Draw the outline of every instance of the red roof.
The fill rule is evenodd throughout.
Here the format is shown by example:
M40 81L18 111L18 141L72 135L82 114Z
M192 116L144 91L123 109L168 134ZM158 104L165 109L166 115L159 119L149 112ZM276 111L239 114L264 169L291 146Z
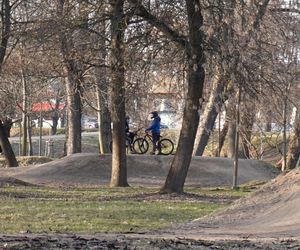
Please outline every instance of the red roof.
M46 111L50 111L55 110L55 104L47 102L43 102L45 103L33 103L32 106L32 111L35 112ZM63 110L65 106L65 104L61 103L63 104L59 104L58 110Z

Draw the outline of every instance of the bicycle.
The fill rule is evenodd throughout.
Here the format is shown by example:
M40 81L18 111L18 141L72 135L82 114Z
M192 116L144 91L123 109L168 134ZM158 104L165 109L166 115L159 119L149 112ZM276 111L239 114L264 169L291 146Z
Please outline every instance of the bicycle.
M148 133L147 133L142 137L140 137L134 140L133 145L134 150L139 154L145 154L149 149L149 140L152 144L153 143L153 139L151 135ZM158 142L159 145L160 143L161 150L160 154L165 155L167 155L172 154L172 153L174 149L174 144L170 139L166 138L162 138L162 136L159 137L161 138Z
M132 139L126 134L125 140L126 152L127 153L131 152L132 153L142 154L139 148L135 149L134 147L134 143L136 139L135 138L137 137L138 131L142 130L140 129L137 130L133 132L132 132L134 136L133 135L133 139ZM109 148L112 153L112 140L109 145Z

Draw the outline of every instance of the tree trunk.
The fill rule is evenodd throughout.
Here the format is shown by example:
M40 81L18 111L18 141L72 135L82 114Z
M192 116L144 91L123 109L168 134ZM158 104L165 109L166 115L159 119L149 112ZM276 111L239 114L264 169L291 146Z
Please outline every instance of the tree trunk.
M68 134L66 146L67 146L67 156L72 154L81 152L81 111L82 113L80 82L77 80L75 80L71 72L68 72L66 65L65 67L65 71L68 75L66 79L65 78L66 83L67 97L67 103L68 125Z
M189 29L189 35L190 47L186 49L188 62L188 88L183 116L183 121L179 139L178 147L166 180L164 185L160 191L170 193L174 192L178 193L182 193L192 155L193 147L199 122L200 99L202 96L203 87L205 74L203 66L204 61L203 44L203 34L201 30L203 23L203 18L201 12L201 7L199 1L190 0L186 0Z
M67 133L68 135L66 143L66 150L68 155L81 152L81 118L82 108L81 97L82 93L81 80L81 71L75 60L72 55L74 48L70 37L67 37L62 29L59 34L60 44L60 50L63 60L63 65L62 69L64 74L66 87L67 99L67 114L68 122ZM57 13L63 24L65 20L63 19L66 15L65 1L61 0L57 0Z
M1 74L4 60L6 53L8 43L11 33L11 11L10 0L3 0L1 6L1 25L0 58L0 72ZM9 167L14 167L18 166L18 164L10 143L8 139L7 135L5 135L5 128L3 125L1 119L0 121L0 146L5 157Z
M110 0L112 13L111 22L111 55L110 59L111 75L111 84L110 88L111 98L111 116L113 125L112 132L112 168L111 181L110 185L114 187L128 186L127 179L127 164L126 159L125 136L125 79L124 56L124 43L125 21L123 9L124 1L122 0Z
M241 136L241 145L243 150L240 155L241 155L241 157L249 159L250 157L250 148L251 144L252 130L255 119L255 103L247 98L249 100L244 102L244 105L241 116L241 130L240 128ZM245 96L244 99L245 101Z
M111 119L110 112L108 106L108 97L107 93L108 89L107 86L107 82L103 83L101 83L101 79L97 87L97 92L98 114L98 121L99 125L98 129L99 133L99 152L102 154L107 153L111 153L110 150L109 145L112 140L111 131Z
M58 113L55 111L54 112L54 113L51 118L52 118L51 134L52 135L56 135L57 131L57 129L59 117Z
M59 114L60 98L58 97L60 94L60 90L58 90L57 95L55 102L55 106L53 111L52 111L53 113L51 118L52 118L51 135L56 135L57 131L58 122L59 118Z
M2 70L2 68L5 56L6 56L7 45L11 34L11 11L10 0L3 0L1 6L1 35L0 54L0 73Z
M18 165L15 155L13 151L10 143L8 139L8 137L5 126L4 125L2 122L2 120L0 120L0 146L7 162L9 167L17 167Z
M32 136L31 118L29 115L27 121L27 125L28 141L28 155L31 156L33 155L33 151Z
M265 131L267 132L271 132L272 128L272 116L273 118L272 113L272 111L270 110L268 110L266 116Z
M228 125L229 125L227 120L226 119L225 117L225 121L222 129L219 135L219 144L215 150L214 151L213 156L218 157L216 156L220 157L222 148L223 148L225 141L225 139L227 135L228 129Z
M228 146L227 151L227 157L232 158L234 157L235 151L235 143L236 127L235 114L234 105L228 105L228 108L226 114L228 120L228 124L227 141ZM235 100L235 98L233 98L229 101L234 102Z
M107 71L105 67L97 67L95 70L96 89L97 99L98 112L97 113L98 117L99 147L99 152L102 154L107 153L111 153L109 146L112 140L111 131L111 118L109 109L108 105L108 82ZM100 39L99 43L100 57L100 62L105 65L107 58L107 48L105 40L105 36L97 39ZM103 21L100 28L100 31L102 34L107 34L106 29L106 22Z
M23 97L22 106L22 148L22 156L26 156L28 147L27 149L28 143L27 145L28 129L28 114L27 116L28 108L28 96L27 81L26 81L23 69L21 67L22 90L22 99ZM22 55L20 59L21 65L23 65Z
M28 121L27 123L28 118L26 114L23 111L22 116L22 143L21 141L22 147L21 154L22 156L26 156L27 154L27 127Z
M287 90L284 97L283 116L283 158L281 170L284 171L287 169L287 142L287 113L288 99L287 94L288 90Z
M294 133L289 143L289 148L287 156L287 169L292 169L296 167L297 166L297 162L300 156L300 111L298 108L296 112L295 121L293 126L294 130Z
M39 127L39 151L38 155L41 156L42 156L42 145L43 129L43 122L42 111L40 111L39 122L38 121Z
M196 139L196 143L194 149L194 155L198 156L202 156L210 136L213 131L216 119L218 115L218 111L221 109L223 102L222 94L224 90L225 85L221 73L221 69L217 66L216 68L214 80L208 103L206 104L205 109L202 116L200 124L197 131Z

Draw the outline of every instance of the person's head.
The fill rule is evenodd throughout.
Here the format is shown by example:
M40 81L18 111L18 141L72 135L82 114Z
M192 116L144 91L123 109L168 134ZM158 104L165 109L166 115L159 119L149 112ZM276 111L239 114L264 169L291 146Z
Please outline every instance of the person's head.
M127 115L126 114L125 119L128 123L130 121L130 117Z
M149 114L151 115L150 118L153 119L157 117L158 117L158 112L157 111L153 111Z

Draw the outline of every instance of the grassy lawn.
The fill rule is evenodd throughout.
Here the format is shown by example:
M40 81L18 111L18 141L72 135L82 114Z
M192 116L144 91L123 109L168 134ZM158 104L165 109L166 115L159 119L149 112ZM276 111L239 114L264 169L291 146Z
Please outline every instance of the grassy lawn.
M178 196L170 195L161 195L157 194L158 189L140 187L120 188L110 188L106 187L96 188L67 189L36 187L5 187L0 189L0 233L22 233L29 232L36 233L40 232L67 233L124 232L157 229L169 226L174 223L180 223L189 221L211 213L228 205L220 202L213 202L206 200L202 200L198 197L239 197L251 192L251 188L243 188L234 191L228 188L219 188L205 189L191 188L187 189L188 195L182 195ZM188 199L185 197L193 197Z

